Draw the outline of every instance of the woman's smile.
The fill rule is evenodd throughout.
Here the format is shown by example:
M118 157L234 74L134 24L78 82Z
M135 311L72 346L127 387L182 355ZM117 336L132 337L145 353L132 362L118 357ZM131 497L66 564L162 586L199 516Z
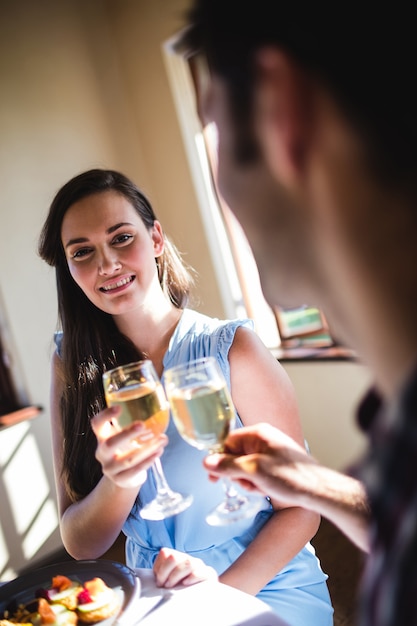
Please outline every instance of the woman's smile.
M130 275L132 276L118 278L117 281L113 280L112 282L108 282L104 285L103 285L98 289L102 292L107 293L121 292L125 287L129 285L135 280L136 276Z

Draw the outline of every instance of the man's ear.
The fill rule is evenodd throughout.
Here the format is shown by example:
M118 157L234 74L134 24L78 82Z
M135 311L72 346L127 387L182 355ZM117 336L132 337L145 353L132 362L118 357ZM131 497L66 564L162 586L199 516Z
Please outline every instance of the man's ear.
M254 107L255 129L265 158L274 176L286 185L293 186L302 174L308 149L311 130L311 85L307 76L298 66L292 58L278 48L268 47L258 51L255 62L256 70L256 81Z

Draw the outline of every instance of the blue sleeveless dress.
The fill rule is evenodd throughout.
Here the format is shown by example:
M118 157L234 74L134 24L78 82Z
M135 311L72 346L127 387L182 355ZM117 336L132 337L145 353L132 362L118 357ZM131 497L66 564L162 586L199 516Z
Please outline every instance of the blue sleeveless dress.
M202 463L206 453L186 443L179 434L171 417L167 433L169 441L161 459L168 482L173 490L194 495L193 504L184 512L161 521L146 521L139 516L140 507L155 497L155 483L150 472L123 527L126 538L126 562L129 567L151 568L161 547L170 547L200 558L220 574L228 568L241 554L274 512L269 502L265 497L264 508L252 519L240 521L224 527L212 527L205 522L205 515L220 502L224 494L221 484L209 482L207 473ZM291 626L333 626L333 612L326 582L327 577L323 572L311 545L307 544L258 594L259 598L271 606L276 613ZM243 326L252 328L252 322L248 320L223 321L205 316L192 310L185 309L172 337L163 361L164 369L202 356L214 356L218 361L230 388L230 376L228 354L238 327Z

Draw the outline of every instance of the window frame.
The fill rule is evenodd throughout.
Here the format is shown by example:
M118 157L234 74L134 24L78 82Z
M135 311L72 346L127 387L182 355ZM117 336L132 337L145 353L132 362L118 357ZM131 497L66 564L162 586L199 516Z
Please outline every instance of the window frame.
M231 210L218 195L213 178L214 152L210 145L209 129L203 128L198 115L196 99L195 69L192 62L184 55L178 54L177 44L181 37L181 32L164 43L162 49L168 77L173 95L200 210L225 311L227 318L250 317L254 322L256 330L268 347L275 348L280 345L280 338L274 312L265 301L261 288L258 271L250 246L242 229Z

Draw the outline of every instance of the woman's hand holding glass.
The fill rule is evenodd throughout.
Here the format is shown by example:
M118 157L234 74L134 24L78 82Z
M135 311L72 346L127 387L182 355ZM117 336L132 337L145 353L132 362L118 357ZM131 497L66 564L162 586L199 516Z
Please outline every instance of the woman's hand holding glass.
M168 441L166 434L161 434L156 437L146 446L139 446L136 440L146 428L141 422L135 422L123 430L115 429L114 422L119 416L122 409L118 406L113 406L102 411L91 420L91 425L97 439L96 457L102 467L103 474L120 488L140 488L147 479L147 471L157 458L161 456Z
M155 443L168 426L169 420L169 405L162 384L152 363L149 359L119 366L103 373L103 383L107 406L112 407L119 407L118 415L114 414L111 423L114 429L122 433L127 430L130 436L129 447L138 449L138 454L149 449L153 452ZM159 520L180 513L190 506L192 499L192 495L185 495L172 491L167 482L158 454L154 455L153 462L151 466L156 487L156 494L155 498L141 507L140 514L144 519ZM138 458L134 451L120 449L113 461L120 462L125 465ZM132 437L130 431L136 424L140 424Z

